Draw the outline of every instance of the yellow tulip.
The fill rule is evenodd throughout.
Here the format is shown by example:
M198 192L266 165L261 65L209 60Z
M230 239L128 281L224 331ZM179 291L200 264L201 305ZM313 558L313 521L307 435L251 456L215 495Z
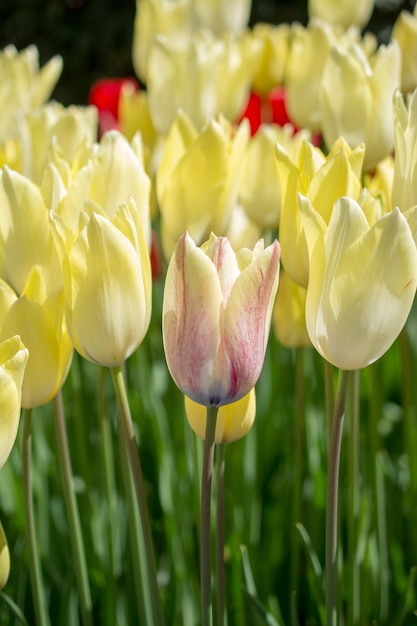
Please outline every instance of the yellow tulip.
M273 313L273 328L275 336L282 345L289 348L311 347L311 342L307 332L305 316L306 289L296 284L285 271L281 270L279 287Z
M407 104L400 92L396 91L394 95L393 105L394 115L395 151L394 170L392 192L392 206L398 206L403 212L417 204L417 170L416 166L417 116L417 88L407 99Z
M64 320L64 298L62 289L48 296L40 268L35 265L30 274L26 285L20 296L15 295L12 303L3 297L0 301L3 308L1 312L3 321L0 330L0 341L13 335L19 335L29 351L29 356L22 387L22 408L32 408L44 404L54 397L63 384L70 366L72 354L72 346L66 328ZM3 283L2 292L7 290Z
M362 28L366 25L370 18L374 8L375 0L338 0L338 3L331 0L308 0L308 12L310 19L320 19L345 29L354 26Z
M0 94L0 102L2 113L0 123L0 142L7 136L13 118L18 111L26 111L40 107L50 96L62 71L63 64L61 56L54 56L41 68L39 68L39 56L38 49L33 45L29 46L20 52L12 44L0 51L0 76L2 87Z
M250 219L264 229L277 229L281 211L281 187L275 153L277 143L295 159L300 150L302 141L310 139L310 133L305 129L294 135L293 127L289 124L283 127L272 124L262 124L255 136L251 138L243 158L243 169L239 193L239 200Z
M289 52L290 38L290 29L289 25L283 23L278 25L258 22L253 27L253 36L262 43L262 52L259 65L253 80L253 91L265 96L273 89L282 85L284 81L287 60Z
M208 29L219 37L225 33L240 34L246 27L249 20L251 8L251 0L229 0L226 2L223 0L193 0L192 5L194 20L198 27Z
M186 113L199 130L207 120L221 114L233 122L244 109L256 69L261 51L260 43L249 34L238 38L227 35L218 39L209 31L197 31L187 46L162 37L158 38L152 47L149 59L149 73L147 87L151 117L155 128L161 135L166 136L180 108Z
M253 387L250 392L238 401L220 407L217 414L215 437L215 443L218 444L230 443L238 440L245 436L253 424L256 413L256 401L255 390ZM205 439L207 413L206 407L193 401L190 397L184 396L186 416L189 424L198 437Z
M18 294L22 293L34 265L39 266L43 275L48 293L53 293L62 286L62 277L60 264L50 228L48 211L46 207L39 188L28 179L14 171L3 168L0 184L0 210L1 214L0 225L0 276L9 283Z
M306 288L308 282L309 260L303 225L297 201L297 194L300 193L307 196L314 206L320 213L325 222L329 222L334 202L341 196L348 195L357 198L361 190L361 180L364 146L362 145L353 150L349 148L343 138L339 138L330 149L327 157L309 142L303 141L294 159L278 144L276 153L281 186L282 200L279 236L282 250L283 265L293 281Z
M401 331L407 319L415 296L417 281L417 248L407 218L397 209L381 217L371 226L358 203L353 198L343 197L336 201L328 226L305 196L298 196L309 250L310 270L306 301L306 323L308 332L313 345L326 360L343 370L354 370L362 368L374 362L388 350ZM408 216L415 232L417 213L416 206Z
M28 359L28 351L22 342L19 336L15 335L0 342L0 348L0 464L0 469L4 465L8 458L12 449L17 436L21 406L21 399L22 395L21 390L25 369Z
M350 147L354 148L360 144L365 143L364 171L371 170L392 151L394 144L392 105L393 93L400 83L401 53L397 43L393 42L387 46L380 46L377 52L368 59L359 46L354 46L348 51L338 47L333 47L323 72L320 88L320 104L322 132L327 145L331 145L339 136L343 136Z
M6 536L3 527L0 522L0 590L2 590L6 584L9 576L10 570L10 554Z
M118 366L134 352L141 342L149 326L151 307L151 272L148 248L143 227L134 202L130 200L129 204L121 205L111 221L93 212L89 217L63 263L66 318L69 332L75 348L83 357L93 362L109 367Z
M168 136L156 175L156 192L161 214L161 230L164 255L169 259L180 236L185 230L189 231L192 238L200 245L209 236L211 231L225 234L230 224L232 213L236 204L242 168L243 154L249 139L249 126L246 119L235 131L230 123L223 119L209 121L199 134L187 116L180 112Z
M314 132L320 132L322 128L322 113L319 102L320 86L322 80L324 69L327 64L332 48L337 45L346 50L356 44L363 52L367 56L373 52L376 46L376 38L370 34L361 39L359 30L351 29L341 32L339 28L318 19L313 19L305 28L296 22L291 25L290 38L290 43L285 80L287 98L286 103L290 119L300 128L308 128ZM333 143L336 137L327 144ZM335 92L335 97L339 96Z
M417 5L415 5L413 14L406 11L401 11L394 24L391 34L391 40L396 40L400 47L402 55L401 74L401 81L400 86L402 93L409 93L413 91L417 88Z
M144 84L148 81L148 66L150 50L156 37L161 35L166 36L172 41L180 43L188 41L191 35L192 26L191 19L191 0L177 0L173 2L169 0L136 0L136 8L134 24L132 58L134 68L137 75Z
M227 239L213 235L201 248L197 247L187 232L180 237L168 267L163 302L163 338L166 358L169 370L177 386L194 401L205 406L221 406L238 400L247 394L258 380L262 367L269 334L273 303L278 285L280 249L277 240L265 249L262 241L258 242L253 251L244 248L235 254Z

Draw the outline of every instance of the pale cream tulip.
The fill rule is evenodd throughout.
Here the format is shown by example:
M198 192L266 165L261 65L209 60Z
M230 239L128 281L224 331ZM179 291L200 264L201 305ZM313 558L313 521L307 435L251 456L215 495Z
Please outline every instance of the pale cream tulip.
M39 188L28 179L14 171L4 168L0 180L0 242L0 276L9 283L19 295L23 290L34 265L39 266L45 281L47 292L51 294L62 287L62 275L59 259L53 239L49 222L49 215Z
M0 469L4 465L8 458L15 442L18 430L19 420L21 408L21 399L22 395L21 390L25 370L28 359L28 351L22 342L19 336L12 336L0 342L0 460ZM1 555L0 560L4 557Z
M40 267L34 266L30 274L26 285L19 297L15 294L13 302L8 304L5 298L0 299L1 305L5 307L1 312L2 318L2 323L0 327L0 341L14 335L19 335L29 351L29 355L22 386L22 396L21 403L23 408L32 408L44 404L54 397L64 383L70 366L72 354L72 345L68 336L64 320L64 298L62 289L48 295ZM3 284L2 293L7 288Z
M243 158L243 169L239 193L239 200L249 218L263 229L272 229L277 230L281 211L281 187L276 156L276 146L277 142L295 161L300 150L302 141L310 140L310 133L305 129L294 135L294 128L289 124L283 127L273 124L263 124L249 142Z
M393 182L392 193L392 206L398 206L403 212L417 204L417 155L416 151L417 141L417 88L405 101L402 95L399 91L395 92L393 101L395 153Z
M185 395L203 406L221 406L238 400L247 394L256 383L262 369L269 333L273 304L278 286L279 266L279 245L276 241L265 249L262 241L258 242L253 251L243 249L235 253L226 238L212 236L201 248L197 247L187 232L180 237L169 265L166 278L163 303L163 340L168 367L175 382Z
M249 35L239 38L226 35L222 38L216 38L208 31L197 31L188 45L180 45L166 38L160 37L156 39L151 51L149 59L148 97L152 121L157 132L166 137L180 109L184 110L199 130L209 119L221 114L233 121L242 113L248 97L261 50L259 42Z
M354 148L360 144L365 143L364 171L370 171L391 152L394 146L394 136L392 106L393 93L400 83L401 55L398 43L394 42L387 46L381 46L373 56L368 59L359 46L354 46L348 51L334 46L324 68L320 89L320 104L322 132L327 145L331 145L339 136L343 136L350 147Z
M401 331L408 317L415 295L417 283L417 251L413 233L405 216L397 209L381 217L371 227L360 205L353 198L343 197L336 201L328 225L320 216L305 196L298 197L309 250L310 270L306 301L306 325L312 343L324 359L341 369L352 370L363 368L380 358L390 347ZM409 218L415 230L417 214L416 206Z
M245 119L236 130L229 122L223 119L209 121L199 133L186 115L180 111L168 136L156 176L156 192L161 214L161 230L164 255L169 259L180 236L187 229L192 237L199 245L209 236L211 231L223 234L227 232L238 195L238 191L242 169L243 154L249 139L249 125Z
M309 260L303 225L297 202L297 194L300 193L307 196L326 223L329 222L334 202L342 195L349 195L357 199L362 189L361 181L364 152L363 144L351 151L343 138L339 138L332 146L327 156L309 142L303 141L294 161L281 146L277 145L277 161L281 185L282 201L279 236L282 249L282 257L283 265L293 281L306 288L308 282Z
M41 68L39 68L39 55L37 47L33 45L29 46L20 52L12 45L8 45L0 53L0 104L2 113L0 121L0 144L9 135L11 122L16 113L20 111L25 112L40 107L50 96L62 71L63 64L61 56L54 56Z
M402 55L400 88L403 93L409 93L413 91L417 88L417 5L415 5L413 14L403 10L395 21L391 34L391 40L396 40L400 47Z
M160 35L167 36L170 41L180 44L188 41L192 32L192 23L191 4L190 0L136 0L136 10L134 24L132 58L134 70L142 82L147 83L149 70L148 65L150 51L156 37Z
M290 25L282 23L278 25L258 22L253 27L253 36L262 43L262 53L260 59L259 66L253 80L253 91L265 96L277 87L281 86L284 82L287 60L289 52L290 38Z
M320 19L345 29L351 26L356 26L362 28L366 25L370 18L374 8L375 0L339 0L336 2L333 0L308 0L308 12L310 19Z
M197 27L208 29L213 32L216 36L220 36L226 33L239 34L246 28L249 20L251 8L251 0L214 0L192 0L191 4L193 12L194 21Z
M118 366L136 350L145 335L149 325L151 309L151 273L149 253L144 231L137 209L132 199L128 204L120 205L112 221L93 212L89 217L63 263L66 319L69 333L75 348L83 357L93 362L110 367Z
M237 441L246 435L252 426L256 415L256 401L255 390L253 387L252 390L242 398L237 401L220 407L217 414L215 436L214 440L216 444L222 444ZM207 409L202 405L195 402L187 396L184 396L186 416L189 424L198 437L204 440L206 431Z

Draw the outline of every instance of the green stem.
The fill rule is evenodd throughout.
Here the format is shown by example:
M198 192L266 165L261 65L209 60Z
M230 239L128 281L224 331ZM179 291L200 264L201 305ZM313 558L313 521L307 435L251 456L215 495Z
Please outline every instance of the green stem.
M127 455L135 489L136 501L138 507L143 537L144 556L140 558L147 575L142 577L142 583L148 585L144 595L150 598L152 610L152 620L147 622L148 626L159 625L163 623L156 573L155 559L153 549L153 544L141 466L139 457L139 453L134 431L122 369L119 365L110 369L119 407L118 416L120 434L122 438L125 451ZM135 503L129 502L131 506Z
M356 555L357 546L358 524L360 504L359 481L359 412L360 370L354 371L350 381L349 392L350 401L349 406L349 412L348 469L349 474L348 487L348 496L349 500L348 504L347 523L348 551L350 578L350 600L347 607L347 622L348 626L358 626L360 618L360 569L358 566Z
M303 422L305 407L304 378L304 353L302 348L298 348L295 355L296 359L295 366L295 408L294 431L294 482L292 496L292 515L290 549L290 593L297 591L298 585L299 561L300 544L299 541L299 534L296 528L296 524L300 522L301 508L301 498L303 467Z
M225 534L225 500L224 483L225 461L225 444L220 444L217 449L217 457L216 464L217 468L216 475L216 565L217 617L217 626L223 626L225 619L225 575L224 556Z
M31 423L32 409L25 409L23 412L23 430L22 453L22 466L24 490L25 515L27 539L29 552L29 567L36 623L39 626L49 626L50 622L46 606L45 592L43 582L39 556L35 525L32 486L32 444Z
M340 369L331 433L328 466L327 498L326 515L326 539L325 543L326 549L325 587L326 609L326 626L339 626L340 622L338 614L338 579L337 562L338 542L337 538L338 532L338 490L341 444L342 437L348 377L349 379L349 372Z
M73 476L66 427L62 394L61 389L54 399L54 421L60 471L62 486L68 521L75 568L75 573L79 597L81 615L84 626L88 626L92 625L92 603L86 561L84 545L77 502L75 496L73 485Z
M326 419L328 434L328 442L330 442L333 420L334 411L335 407L334 386L333 373L334 375L334 366L323 358L324 370L325 400Z
M105 367L101 367L98 382L98 413L101 436L103 457L105 490L106 494L109 533L108 538L110 569L113 580L116 581L119 573L119 563L118 554L116 549L117 523L117 502L115 473L114 464L114 454L112 438L111 424L106 406L104 390L105 386L105 376L107 372ZM110 625L115 624L116 606L116 585L109 585L106 591L106 622Z
M200 511L201 519L200 542L200 563L201 585L201 598L202 626L210 626L212 622L211 601L211 538L210 534L211 530L211 488L215 442L215 433L218 409L217 407L207 407L206 431L205 434L201 489L201 507Z

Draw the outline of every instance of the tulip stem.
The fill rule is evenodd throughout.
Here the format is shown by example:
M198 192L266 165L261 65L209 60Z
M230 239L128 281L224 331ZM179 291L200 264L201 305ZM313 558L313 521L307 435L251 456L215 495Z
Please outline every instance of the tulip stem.
M141 559L142 574L142 585L148 584L148 589L144 589L144 597L150 597L152 609L152 621L147 621L148 626L159 625L163 623L156 572L155 559L153 549L153 544L143 478L138 449L133 426L124 378L121 366L111 368L111 373L119 407L118 415L119 429L127 455L136 495L136 502L129 502L130 506L138 506L143 538L144 558ZM132 491L127 489L128 495Z
M356 557L358 530L358 525L360 506L359 477L359 412L360 390L360 370L355 370L352 374L349 391L350 402L349 403L349 412L348 469L349 473L348 488L348 496L347 533L350 579L350 598L347 608L347 622L348 626L357 626L360 621L360 570Z
M200 541L200 563L201 585L201 598L202 626L210 626L212 622L211 597L211 503L211 488L215 442L215 435L218 407L211 406L207 408L206 430L205 434L202 475L201 492L201 507L200 512L201 518Z
M338 490L341 444L346 400L347 386L350 372L340 369L331 432L328 467L327 496L326 516L325 585L326 615L326 626L339 626L340 622L338 614L338 578L337 563L338 541Z
M225 502L224 483L225 461L225 444L220 444L217 448L216 473L216 564L217 618L217 626L223 626L225 619L225 579L224 556L225 530Z
M43 582L38 549L38 544L36 534L32 487L32 440L31 425L32 409L24 409L23 415L22 467L24 491L24 497L26 529L29 554L29 566L35 616L35 621L38 626L49 626L50 622L46 606L45 592Z
M64 498L68 519L75 568L75 572L79 596L80 608L81 615L84 626L90 626L92 623L92 605L91 594L87 570L85 552L78 507L73 486L73 476L65 420L63 400L61 389L54 398L54 419L56 439L58 451L58 458Z

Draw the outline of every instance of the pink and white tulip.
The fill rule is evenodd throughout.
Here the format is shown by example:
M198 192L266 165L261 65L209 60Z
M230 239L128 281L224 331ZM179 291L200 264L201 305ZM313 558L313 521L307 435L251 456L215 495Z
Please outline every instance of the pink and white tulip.
M235 254L227 238L211 235L210 239L199 249L186 231L180 238L171 259L167 272L163 306L163 340L168 367L177 386L194 401L205 406L222 406L238 400L248 393L256 383L262 369L270 328L271 316L279 278L280 247L277 240L265 249L262 239L257 243L253 251L243 248Z

